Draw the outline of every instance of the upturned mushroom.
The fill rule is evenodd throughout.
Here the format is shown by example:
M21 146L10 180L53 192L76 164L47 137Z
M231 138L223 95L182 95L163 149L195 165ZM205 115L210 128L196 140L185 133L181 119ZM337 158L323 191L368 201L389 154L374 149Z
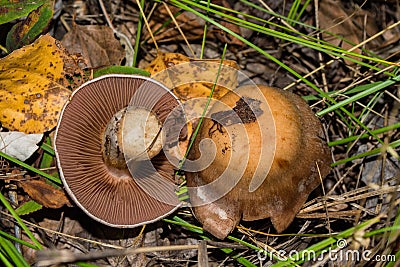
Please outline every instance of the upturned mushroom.
M202 223L204 229L222 240L236 227L240 220L249 221L270 218L277 232L281 232L289 226L309 195L329 172L331 160L330 152L324 138L322 125L304 100L292 93L262 85L247 85L230 92L221 98L219 103L214 104L203 122L188 157L190 170L186 169L186 174L190 197L196 218ZM209 159L209 155L214 155L214 159Z
M163 124L170 113L180 105L178 99L162 84L150 78L133 75L105 75L84 84L74 92L62 111L56 133L54 146L61 178L66 190L77 205L87 214L94 219L110 226L123 228L136 226L155 221L171 213L179 207L180 203L175 193L176 187L174 183L174 167L167 160L162 150L165 135Z

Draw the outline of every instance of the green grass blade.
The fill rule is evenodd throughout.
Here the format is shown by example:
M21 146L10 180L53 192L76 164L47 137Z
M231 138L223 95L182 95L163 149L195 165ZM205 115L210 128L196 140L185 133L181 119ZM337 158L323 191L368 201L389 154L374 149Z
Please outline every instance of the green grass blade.
M325 239L297 253L292 257L289 255L288 259L283 261L279 261L278 263L272 265L271 267L277 267L288 266L288 261L296 262L294 263L298 264L302 264L305 259L301 259L301 255L314 255L319 256L323 251L325 252L328 250L336 248L336 244L339 239L345 239L350 237L357 231L361 229L365 229L380 221L380 216L375 218L371 219L360 224L354 227L348 229L342 232L331 237Z
M398 221L397 221L391 226L390 226L374 230L371 231L367 233L365 233L364 237L370 237L385 233L390 232L396 231L400 230L400 225ZM397 217L396 220L398 220Z
M193 232L197 234L199 234L200 237L205 240L209 240L209 238L208 237L204 235L204 232L202 228L198 226L193 225L189 223L177 216L173 216L172 220L168 219L163 219L163 221L184 227L188 230ZM245 258L239 255L230 255L234 252L232 249L226 248L221 248L220 250L227 254L241 264L247 267L258 267ZM258 248L246 242L242 241L238 242L254 249ZM234 237L230 236L226 238L236 241L241 240Z
M51 145L44 143L39 147L49 154L54 157L55 155L55 153L52 147L51 146Z
M7 258L3 253L3 251L0 251L0 262L2 262L3 263L5 267L14 267L14 266Z
M27 164L4 153L2 152L0 152L0 157L2 157L26 169L42 176L46 178L59 185L61 185L61 180L57 177L55 177L46 173Z
M332 164L331 166L334 167L357 159L361 159L370 156L374 156L382 153L383 152L387 152L384 150L384 146L382 146L377 148L376 148L366 152L362 153L356 155L345 159L339 160ZM389 144L388 146L394 149L400 146L400 139Z
M82 267L98 267L99 265L92 264L90 263L82 262L79 262L75 263L75 264Z
M197 136L203 121L206 114L206 112L211 102L212 96L214 92L217 83L220 76L222 65L223 60L224 60L227 47L227 45L225 45L219 66L216 76L215 81L212 87L203 111L196 127L196 128L193 133L187 149L184 156L179 165L179 170L182 170L182 168L184 164L190 150L193 145L195 140Z
M374 86L351 97L335 104L317 113L318 116L322 116L337 109L346 105L354 102L360 99L368 96L383 89L396 83L400 80L400 74L392 79L389 79Z
M398 212L395 220L390 230L390 233L388 239L387 245L389 245L397 240L400 235L400 208L398 208Z
M21 239L17 238L16 237L5 232L0 230L0 236L2 236L12 241L20 243L20 244L28 247L33 249L37 249L35 245L33 245L30 243Z
M386 65L391 63L376 57L372 57L349 51L331 44L317 39L311 40L312 38L304 34L303 38L297 36L302 34L297 31L292 35L277 31L236 17L212 8L208 8L203 1L197 2L186 0L172 0L171 3L180 8L191 12L209 22L213 21L211 18L200 12L188 6L192 6L206 12L212 13L223 18L227 19L230 23L266 34L270 36L290 42L298 44L335 56L351 61L374 70L380 70L380 68L366 63L361 60L366 60ZM250 46L249 41L235 33L224 27L218 23L212 23L221 29L237 38ZM280 28L284 28L286 31L293 32L292 29L278 25ZM233 13L237 13L239 12L229 9L225 9ZM211 5L212 7L216 7L218 5ZM359 58L360 60L356 60L355 58ZM385 74L390 75L390 72Z
M7 254L8 258L13 262L11 263L15 266L22 267L28 267L30 266L26 261L21 254L10 241L0 236L0 245L3 249L3 251Z
M39 242L34 236L33 234L29 229L23 222L19 216L12 207L3 195L4 194L0 193L0 201L6 208L11 214L16 221L17 221L19 225L25 232L25 233L35 245L36 247L36 249L42 249L42 245Z
M141 35L142 34L143 20L143 16L142 12L139 12L139 18L137 28L135 43L134 49L133 62L132 67L135 67L137 64L137 60L139 52ZM140 4L143 10L144 7L144 0L140 0Z
M206 21L213 24L228 33L237 38L258 52L277 64L286 70L312 88L321 95L335 105L336 101L323 91L288 66L249 41L227 28L194 9L189 7L188 4L198 5L192 1L182 0L180 1L187 3L186 5L177 0L171 0L171 3L180 8L189 11L205 20ZM383 144L383 141L377 136L371 133L371 130L358 119L350 112L344 108L340 106L340 110L344 112L349 118L372 135L377 141ZM205 6L199 6L204 7Z
M385 267L391 267L398 266L398 259L400 259L400 249L395 255L396 260L395 261L391 261L386 264Z
M202 227L196 226L189 223L177 216L175 216L171 219L173 220L167 219L163 219L163 221L177 225L181 226L195 233L202 235L204 234Z
M370 137L370 135L365 133L365 134L358 135L352 136L338 140L332 141L327 144L331 147L345 144L358 140L364 139ZM400 128L400 122L398 123L397 123L384 127L371 131L374 135L376 135L391 131Z
M310 0L306 0L302 7L303 8L299 11L297 16L294 20L296 21L300 21L300 19L302 16L304 12L308 6L310 2Z
M204 25L203 36L201 47L201 52L200 59L203 59L205 48L206 42L206 38L208 25L207 21ZM208 0L207 2L207 6L209 9L210 5L210 0Z
M53 162L54 155L45 151L43 154L39 167L42 169L50 168ZM51 141L50 137L47 137L45 142L44 142L47 146L51 146Z
M291 7L287 16L287 18L293 21L296 21L295 16L296 18L296 14L298 14L299 7L301 3L301 1L297 0L295 0L291 6ZM292 25L294 24L292 21L292 23L288 22Z

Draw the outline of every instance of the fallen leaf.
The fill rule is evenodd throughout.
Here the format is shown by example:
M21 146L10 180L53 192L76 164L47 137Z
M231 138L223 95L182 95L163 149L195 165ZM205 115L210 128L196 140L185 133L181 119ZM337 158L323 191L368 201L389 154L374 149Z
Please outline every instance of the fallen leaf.
M47 28L53 16L53 1L48 1L36 9L29 13L29 14L24 20L19 22L14 25L8 33L6 40L6 47L9 52L31 43Z
M159 52L156 58L151 62L149 64L145 69L145 70L149 71L151 76L153 76L158 73L168 68L168 67L172 67L175 65L181 64L183 63L190 62L190 58L189 58L182 54L176 53L169 53Z
M36 9L40 6L44 4L46 2L48 2L48 0L35 0L37 1L29 0L22 0L16 1L4 0L0 0L0 25L14 20L20 18L27 16L30 12Z
M63 46L71 53L75 54L79 53L88 61L88 67L93 68L114 65L120 65L121 62L125 55L124 50L119 41L115 38L114 33L110 27L98 25L74 25L72 29L63 37L62 42Z
M17 208L15 211L20 216L29 214L39 210L42 209L43 206L40 204L32 200L29 200L31 201L26 202Z
M220 60L218 59L203 59L205 60L192 59L181 54L175 53L165 53L159 52L157 57L144 69L150 73L151 77L164 83L183 101L194 98L201 97L208 97L212 89L218 71ZM231 60L225 60L222 62L223 68L217 84L223 84L223 86L217 85L214 90L213 97L217 99L221 97L229 91L235 89L237 85L237 71L239 68L236 62Z
M220 66L220 59L209 59L201 60L189 58L181 54L175 53L162 53L160 52L154 60L144 69L150 73L152 78L161 82L169 88L184 104L186 118L189 120L187 124L187 132L186 139L181 141L179 146L182 154L185 152L189 144L189 138L196 126L197 122L207 105L207 100L214 86ZM213 98L218 99L231 90L235 89L238 84L238 66L236 62L231 60L224 60L221 67L220 74L212 95Z
M18 184L33 200L47 208L54 208L52 209L60 208L65 205L72 206L70 202L63 191L41 180L26 180L18 182Z
M36 145L43 139L43 134L27 134L20 132L0 132L0 151L22 161L24 161L30 157L39 147Z
M33 200L39 204L45 207L50 208L59 208L65 205L72 206L69 200L65 195L64 191L52 185L47 183L43 180L25 179L26 177L22 176L20 170L15 169L10 172L17 180L18 186L22 188L29 196Z
M32 44L16 50L5 58L0 59L0 107L0 119L3 126L13 131L19 131L27 133L41 133L50 130L55 127L61 110L71 93L70 88L79 86L84 80L85 74L79 66L79 61L68 53L61 45L61 43L48 35L44 35L39 38Z
M325 40L336 46L340 46L346 50L352 49L353 45L345 41L338 38L338 36L343 38L348 41L354 44L358 44L360 39L362 36L362 32L360 32L349 16L345 11L343 6L341 5L339 1L333 0L322 0L319 4L319 20L320 28L326 32L322 34L324 40ZM352 52L360 53L361 49L356 49ZM345 60L347 64L352 64L352 62L348 60ZM331 8L334 6L336 8Z
M230 34L219 28L216 32L216 37L223 42L229 44L243 46L244 44L242 41ZM221 20L220 24L231 31L241 36L241 30L239 26L230 22L226 20ZM228 9L232 9L232 5L226 0L219 0L214 3L220 5ZM227 11L223 12L226 13L231 16L235 16L235 14Z

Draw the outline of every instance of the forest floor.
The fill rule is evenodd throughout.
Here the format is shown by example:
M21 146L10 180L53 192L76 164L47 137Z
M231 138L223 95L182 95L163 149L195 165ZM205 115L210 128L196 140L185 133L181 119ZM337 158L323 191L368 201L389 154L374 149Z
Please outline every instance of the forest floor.
M46 31L63 45L71 54L80 53L89 68L128 64L145 69L161 52L178 53L191 58L218 59L225 53L225 58L237 62L241 72L256 83L288 90L304 98L321 120L333 160L332 169L323 182L310 196L288 229L277 235L269 219L252 222L241 222L228 239L221 241L202 231L190 208L184 207L160 221L132 229L118 229L105 226L91 219L72 203L56 208L43 206L40 210L21 216L25 223L44 247L41 259L61 258L61 254L45 254L55 249L64 254L67 262L79 260L81 266L92 264L101 266L270 266L284 262L290 251L312 250L323 256L313 261L291 258L291 265L316 266L345 266L346 258L333 260L326 252L334 250L367 252L370 258L362 258L346 264L350 266L395 266L394 259L399 260L400 243L399 182L399 143L400 91L398 87L398 76L400 37L400 6L398 1L341 1L337 0L305 1L231 1L225 0L211 1L211 8L207 11L207 1L144 1L143 11L147 19L143 21L136 1L67 0L56 2L53 19ZM32 199L21 181L10 177L16 174L26 179L44 179L11 160L0 157L0 175L2 192L15 209ZM25 163L57 177L56 159L51 155L50 165L45 169L40 165L47 152L42 146ZM5 206L1 206L0 231L16 237L15 218ZM21 253L27 262L34 265L38 259L37 249L22 245ZM135 249L144 247L153 249L138 253L125 252L123 248ZM270 258L258 249L275 252L275 258ZM221 29L221 25L241 37L237 38ZM16 21L1 26L6 33ZM206 22L198 13L191 12L191 7L211 20ZM202 250L203 239L207 239L206 256ZM46 131L45 136L53 139L55 131ZM5 46L6 35L0 34L1 44ZM23 233L21 239L30 242L30 238ZM15 192L17 200L12 200L10 192ZM243 20L234 22L228 16ZM83 254L88 258L73 258ZM8 131L3 123L2 133ZM179 15L172 20L170 14ZM170 246L180 246L176 251ZM7 57L3 51L1 57ZM207 263L201 262L206 257Z

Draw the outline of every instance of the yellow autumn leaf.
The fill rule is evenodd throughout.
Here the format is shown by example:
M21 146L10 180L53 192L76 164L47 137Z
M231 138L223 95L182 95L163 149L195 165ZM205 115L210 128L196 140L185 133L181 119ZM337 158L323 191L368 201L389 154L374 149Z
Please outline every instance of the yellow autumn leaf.
M220 61L219 59L205 59L201 60L197 59L193 59L177 53L164 53L160 52L157 56L145 69L147 71L151 74L151 77L162 82L167 86L183 101L199 97L209 97L215 79L218 72ZM218 83L214 90L213 97L217 99L225 95L228 91L236 88L237 84L237 71L239 68L236 62L231 60L224 60L222 63L223 67Z
M56 126L61 109L71 93L67 87L71 86L71 80L73 88L83 82L84 72L78 65L76 59L70 56L66 50L62 48L61 43L48 35L44 35L39 38L32 44L16 50L6 57L0 60L0 118L2 125L10 130L20 131L27 133L41 133L50 130ZM74 77L81 77L75 80Z
M219 59L204 59L206 60L193 59L177 53L164 53L160 52L154 60L144 69L150 73L152 78L161 82L167 86L184 104L185 113L187 120L187 138L179 143L182 154L184 154L189 144L189 138L192 134L197 120L192 118L199 118L203 112L207 105L207 100L218 76L218 79L212 95L213 99L218 99L231 90L234 90L238 84L238 71L239 67L235 61L229 60L224 60L221 67ZM218 75L218 70L221 73Z

